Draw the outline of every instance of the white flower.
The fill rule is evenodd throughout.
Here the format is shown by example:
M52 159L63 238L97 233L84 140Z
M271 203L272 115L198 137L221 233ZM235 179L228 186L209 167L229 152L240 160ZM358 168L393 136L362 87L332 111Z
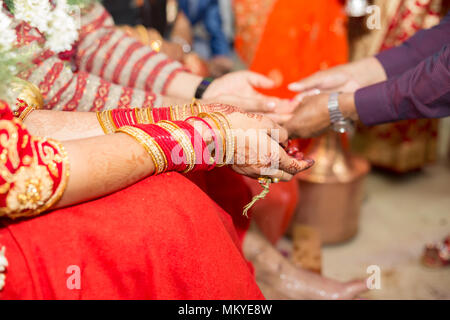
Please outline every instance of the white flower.
M3 1L0 0L0 52L10 50L16 40L16 33L14 29L13 29L11 25L12 23L12 19L11 19L2 11L3 5Z
M16 19L21 20L28 22L31 26L36 28L43 33L47 32L49 19L51 19L50 12L51 10L50 1L46 0L14 0L14 15Z
M69 15L70 8L67 4L67 0L58 0L56 8L51 12L51 17L48 30L46 33L46 47L57 53L71 49L73 44L78 38L77 26L73 17Z
M78 38L77 26L75 20L70 14L70 12L73 8L67 4L67 0L57 0L53 2L57 5L52 9L49 0L14 0L14 17L19 20L23 20L39 30L46 37L46 47L56 53L69 50Z

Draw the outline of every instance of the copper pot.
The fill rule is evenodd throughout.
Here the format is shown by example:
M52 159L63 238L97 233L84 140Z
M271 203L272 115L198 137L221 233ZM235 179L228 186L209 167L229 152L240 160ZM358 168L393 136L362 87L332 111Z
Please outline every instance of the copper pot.
M351 155L348 149L346 141L346 135L331 130L320 138L316 139L307 155L316 161L314 166L298 175L300 198L292 224L308 225L316 228L319 232L322 243L329 244L341 242L354 236L358 228L359 212L363 197L363 181L369 170L369 163L362 158Z

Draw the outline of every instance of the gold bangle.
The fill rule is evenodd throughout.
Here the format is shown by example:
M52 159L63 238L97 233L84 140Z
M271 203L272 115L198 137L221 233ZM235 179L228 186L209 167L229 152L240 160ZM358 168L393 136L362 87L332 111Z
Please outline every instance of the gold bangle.
M229 151L229 150L233 150L231 146L230 145L230 133L223 121L218 115L214 113L209 113L210 117L214 118L219 123L221 128L223 128L225 139L224 137L225 145L223 157L223 163L216 166L220 167L224 166L228 164L229 156L228 157Z
M231 125L228 119L223 113L219 112L213 112L212 115L218 116L218 120L220 123L220 117L223 118L226 129L225 130L227 145L227 150L225 164L230 164L234 157L235 145L233 130Z
M223 130L225 133L225 130L221 125L217 118L218 117L215 117L209 113L200 113L199 112L198 117L203 118L207 117L208 118L214 123L218 130L221 138L222 140L222 150L217 150L215 151L216 153L222 151L222 159L225 159L226 151L227 148L226 143L225 137L222 133ZM225 165L227 163L224 163L220 164L216 164L216 166L220 167Z
M167 160L166 156L161 148L152 137L144 131L138 128L130 126L125 126L120 128L115 132L121 132L129 135L141 144L150 156L155 166L155 174L159 174L165 171L168 167Z
M191 140L187 134L177 125L170 121L162 120L157 123L157 125L170 132L174 138L181 146L186 156L187 165L188 165L187 169L182 173L186 173L190 171L195 167L196 161L196 157L194 147L192 144Z
M172 110L173 110L173 118L174 116L173 120L177 121L181 120L179 118L178 108L179 108L177 104Z
M155 122L153 116L152 110L154 109L151 108L146 108L145 111L145 115L144 117L148 124L154 124Z
M106 111L98 112L97 113L97 118L105 134L110 134L115 132L116 130L116 128L112 120L111 113L111 111L109 110L104 110Z
M142 115L141 117L141 112L139 108L135 108L134 111L136 119L138 124L142 124L143 122Z
M106 129L102 119L101 116L101 112L96 112L97 119L102 129L105 134L109 134L108 133L107 129Z
M184 114L185 118L187 118L194 115L189 111L189 106L186 104L184 106Z
M37 108L34 106L29 106L25 108L19 116L18 118L23 121L24 121L27 116L33 111Z
M113 132L116 132L118 128L114 122L112 115L112 114L111 110L107 110L105 114L106 119L108 119L108 120L107 124L111 124L110 125L113 130Z
M197 107L197 112L192 114L194 115L192 116L198 115L198 114L203 112L202 107L202 106L198 100L194 98L193 99L193 100L191 104L192 105Z

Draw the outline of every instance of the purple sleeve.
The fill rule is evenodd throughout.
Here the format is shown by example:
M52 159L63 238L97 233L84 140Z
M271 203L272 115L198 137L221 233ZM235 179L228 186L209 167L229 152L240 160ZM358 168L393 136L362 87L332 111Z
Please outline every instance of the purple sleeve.
M450 116L450 45L447 45L436 54L425 59L414 68L411 69L399 76L394 77L384 82L360 89L355 94L355 102L357 111L361 121L367 125L372 125L389 122L407 119L430 118L436 118Z
M418 31L413 37L398 46L381 52L376 57L383 66L389 79L390 78L399 75L412 68L422 61L440 50L445 45L450 43L450 13L443 18L440 24L430 29Z

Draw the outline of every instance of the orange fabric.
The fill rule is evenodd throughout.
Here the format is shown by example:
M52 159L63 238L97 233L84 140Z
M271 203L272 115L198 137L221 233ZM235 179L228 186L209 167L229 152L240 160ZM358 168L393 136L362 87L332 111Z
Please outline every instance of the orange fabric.
M237 14L237 26L245 26L238 29L236 44L236 49L240 55L245 60L251 56L252 60L248 62L250 66L250 70L264 74L275 80L278 85L277 89L263 90L266 94L287 98L296 95L287 89L288 84L308 76L313 73L348 61L348 49L346 25L346 17L343 7L343 2L338 0L317 0L313 1L303 0L278 0L274 1L264 0L259 8L252 5L255 0L235 0L235 10ZM274 243L280 238L287 228L290 219L294 212L298 197L296 180L286 184L272 185L270 195L264 200L260 201L253 211L254 219L267 237ZM295 142L302 150L309 145L310 140L303 140ZM259 190L256 182L249 182L255 193ZM267 10L268 16L263 16Z
M291 82L301 79L319 70L324 69L347 62L348 58L348 52L347 35L345 25L346 19L341 0L317 0L313 1L301 0L294 1L288 0L277 0L268 18L262 38L250 67L251 70L267 75L277 81L279 88L267 92L271 94L282 97L293 97L292 92L288 91L286 86Z

